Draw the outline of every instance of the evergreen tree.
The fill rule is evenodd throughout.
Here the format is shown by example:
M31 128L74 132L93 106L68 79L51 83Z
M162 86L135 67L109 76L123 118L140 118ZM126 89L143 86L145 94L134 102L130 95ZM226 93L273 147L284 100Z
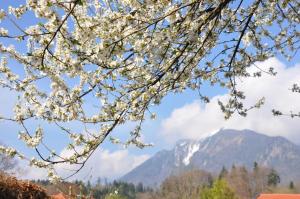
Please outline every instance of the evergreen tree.
M255 160L253 170L256 171L258 170L258 164Z
M228 173L228 172L225 166L223 166L218 178L221 179L225 177Z
M289 185L290 190L291 189L294 189L294 182L292 180Z
M272 169L268 176L268 185L271 186L278 186L276 185L280 183L280 177L277 172L273 169Z
M235 164L232 164L232 170L236 169L236 168Z
M86 186L87 190L90 190L92 186L91 187L91 183L88 179L87 185Z
M139 192L144 192L144 188L142 183L141 182L139 183L138 184L136 188L136 191Z
M101 185L101 177L98 177L96 181L96 183L97 185Z

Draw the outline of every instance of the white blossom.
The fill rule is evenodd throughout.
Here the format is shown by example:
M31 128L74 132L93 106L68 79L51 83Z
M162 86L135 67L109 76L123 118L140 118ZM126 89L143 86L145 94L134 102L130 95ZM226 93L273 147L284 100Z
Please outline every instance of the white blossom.
M8 30L1 27L0 30L0 36L8 36Z

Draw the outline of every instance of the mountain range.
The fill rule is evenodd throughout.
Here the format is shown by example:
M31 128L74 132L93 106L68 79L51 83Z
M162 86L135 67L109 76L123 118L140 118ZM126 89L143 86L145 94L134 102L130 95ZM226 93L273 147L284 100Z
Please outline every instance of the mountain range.
M200 140L182 140L178 141L172 150L163 150L158 152L152 157L144 162L122 177L120 180L136 184L140 182L147 186L158 187L167 176L179 174L184 171L195 169L201 169L215 173L219 172L223 167L230 168L234 165L239 166L245 166L248 168L253 168L254 162L266 167L274 168L280 175L282 180L287 182L300 180L300 146L295 144L280 136L274 137L267 136L250 130L244 130L222 129L213 135Z

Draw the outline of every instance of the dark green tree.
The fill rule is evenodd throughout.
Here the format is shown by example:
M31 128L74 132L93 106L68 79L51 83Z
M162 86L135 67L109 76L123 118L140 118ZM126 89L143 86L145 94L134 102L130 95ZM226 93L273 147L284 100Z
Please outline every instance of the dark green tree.
M255 161L254 163L253 170L256 171L258 170L258 163Z
M223 166L218 178L221 179L225 177L228 173L228 172L225 166Z
M232 164L232 170L236 169L236 168L235 164Z
M139 185L136 186L136 191L139 192L144 192L144 188L142 183L141 182L137 184Z
M268 176L268 185L271 186L278 186L276 185L280 183L280 177L278 173L273 169L272 169Z
M289 185L290 190L291 189L294 189L294 182L292 180Z

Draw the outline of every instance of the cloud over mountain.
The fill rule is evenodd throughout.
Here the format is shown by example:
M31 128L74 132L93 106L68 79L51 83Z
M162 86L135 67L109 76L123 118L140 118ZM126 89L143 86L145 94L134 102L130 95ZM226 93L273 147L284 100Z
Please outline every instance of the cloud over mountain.
M221 128L250 129L270 135L281 135L300 144L300 136L299 131L300 127L300 123L298 118L291 119L290 117L274 117L271 110L275 108L287 112L291 110L296 111L300 111L300 94L292 93L290 89L294 83L300 83L300 63L293 66L287 66L274 57L266 61L258 63L249 70L254 70L260 68L266 71L269 67L273 67L277 73L276 77L264 73L261 78L247 78L238 80L238 88L245 92L246 97L245 106L248 107L254 105L260 98L265 97L265 104L259 109L251 110L245 118L235 114L233 117L226 121L218 105L218 100L223 100L229 97L227 94L213 97L210 103L205 105L198 101L192 103L176 109L172 112L170 116L163 121L161 130L166 139L173 142L181 138L187 138L198 139L207 136L208 133L215 132Z

